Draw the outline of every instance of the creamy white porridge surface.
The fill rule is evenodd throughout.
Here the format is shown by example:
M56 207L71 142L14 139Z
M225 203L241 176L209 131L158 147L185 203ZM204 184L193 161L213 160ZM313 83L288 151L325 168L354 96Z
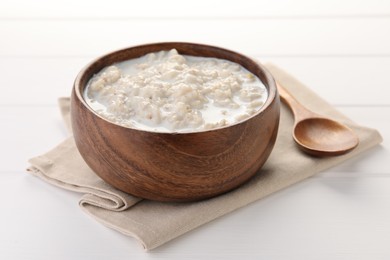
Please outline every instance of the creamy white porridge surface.
M139 58L117 63L105 68L91 78L84 93L84 97L88 105L99 114L110 121L123 126L149 131L164 132L191 132L212 129L237 123L248 118L257 112L266 100L268 93L262 82L253 74L238 64L221 59L179 55L176 49L148 54Z

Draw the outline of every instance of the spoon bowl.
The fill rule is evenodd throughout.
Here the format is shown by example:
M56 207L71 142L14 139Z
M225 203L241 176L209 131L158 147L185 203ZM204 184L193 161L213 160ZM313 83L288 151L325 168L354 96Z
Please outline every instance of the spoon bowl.
M344 125L336 121L326 118L316 117L318 118L308 118L298 122L294 128L293 136L296 143L307 153L318 156L335 155L341 155L355 148L358 142L357 137L353 134L351 134L352 130L348 128Z
M317 114L307 109L301 104L284 88L277 82L277 87L281 98L290 108L293 112L295 120L293 133L293 137L295 141L302 150L307 153L318 157L342 155L354 149L359 144L359 139L352 129L339 122Z

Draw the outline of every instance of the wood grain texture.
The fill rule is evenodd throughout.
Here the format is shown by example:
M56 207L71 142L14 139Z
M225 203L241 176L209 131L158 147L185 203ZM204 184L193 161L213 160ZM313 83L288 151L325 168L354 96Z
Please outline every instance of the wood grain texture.
M191 201L211 197L228 191L239 186L256 174L268 157L274 145L277 133L279 121L279 100L274 81L269 73L254 61L240 54L220 48L197 44L172 42L137 46L112 53L104 56L94 61L82 71L76 79L71 101L72 125L75 139L78 149L89 166L106 182L123 191L139 197L161 201ZM168 50L175 47L180 54L208 57L215 57L239 63L259 77L268 89L268 98L261 110L256 115L245 121L231 126L208 131L189 133L160 133L143 131L124 127L111 123L99 116L89 108L83 99L82 94L85 87L91 76L112 63L139 57L147 53L163 50Z
M233 20L206 19L184 20L99 20L95 21L87 20L39 20L0 20L0 35L8 35L11 27L13 32L11 37L3 37L0 42L0 56L35 57L44 57L53 56L67 57L72 56L83 57L88 56L95 57L119 48L152 42L167 41L186 41L204 43L220 46L256 56L298 56L328 55L349 56L389 55L390 39L383 37L384 29L390 27L390 19L383 17L372 19L358 18L352 19L253 19ZM383 30L373 30L373 28L383 28ZM367 39L381 39L373 41L367 41ZM26 49L26 42L30 44ZM362 42L365 44L356 44Z

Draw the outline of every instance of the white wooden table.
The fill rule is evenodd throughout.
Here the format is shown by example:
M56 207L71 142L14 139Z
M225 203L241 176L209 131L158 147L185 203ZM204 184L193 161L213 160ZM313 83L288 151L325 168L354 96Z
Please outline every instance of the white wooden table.
M0 130L0 259L283 259L390 259L390 5L390 1L372 0L367 1L339 0L260 1L240 0L155 1L147 0L132 2L124 0L90 1L0 0ZM145 253L134 239L122 235L99 224L81 211L77 203L80 195L59 189L25 173L28 158L43 153L61 141L67 135L55 102L58 97L69 95L75 75L90 60L109 51L137 44L159 41L186 41L206 43L232 49L257 58L264 62L270 61L286 69L356 122L379 129L384 138L383 144L359 157L232 213L183 236L149 253Z

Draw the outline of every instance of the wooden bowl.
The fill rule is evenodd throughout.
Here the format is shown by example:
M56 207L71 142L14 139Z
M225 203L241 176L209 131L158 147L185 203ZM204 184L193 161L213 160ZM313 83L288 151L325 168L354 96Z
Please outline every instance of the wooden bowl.
M141 198L160 201L191 201L208 198L232 190L247 181L258 172L269 156L274 145L277 134L279 121L280 105L275 83L271 75L260 65L249 58L242 55L222 48L192 43L166 42L137 46L117 51L96 59L80 72L75 81L71 99L71 113L73 133L78 150L91 169L106 182L120 190ZM100 116L89 107L83 98L83 92L90 78L105 67L114 63L139 57L148 53L176 48L180 54L207 57L214 57L228 60L238 63L259 77L268 90L268 98L259 112L245 121L225 127L212 130L187 133L165 133L151 132L124 127L108 121Z

